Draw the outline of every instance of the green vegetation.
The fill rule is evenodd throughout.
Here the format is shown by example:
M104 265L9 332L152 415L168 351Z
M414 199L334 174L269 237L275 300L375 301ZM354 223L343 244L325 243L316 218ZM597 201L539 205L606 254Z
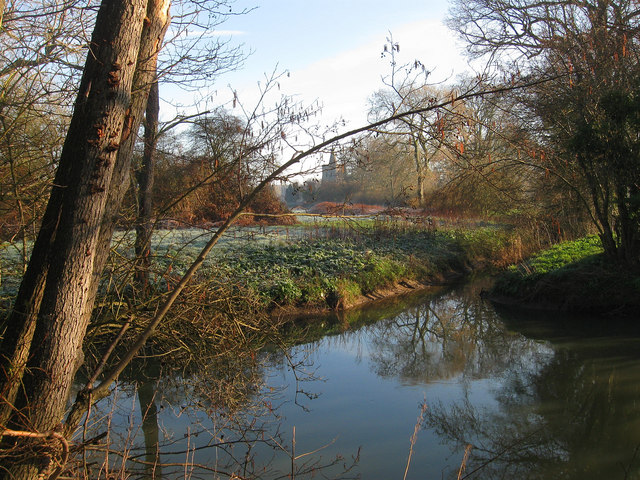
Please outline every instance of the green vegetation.
M334 219L310 228L309 224L284 227L236 227L225 236L186 289L147 347L154 355L170 352L174 362L194 362L194 352L233 352L239 356L258 350L267 344L274 345L300 338L297 334L283 338L282 332L304 332L316 329L318 334L334 329L339 330L358 322L359 309L347 309L368 299L380 299L396 292L410 292L410 288L401 287L452 283L476 268L497 266L522 259L508 256L520 249L520 236L517 231L496 226L433 229L407 222L338 221ZM85 345L87 358L98 358L113 340L124 322L134 316L133 331L144 328L165 296L175 285L211 234L201 229L157 231L152 241L151 271L149 289L144 296L131 281L131 264L134 257L132 234L120 232L112 246L112 253ZM322 327L292 320L322 313L329 318ZM7 299L16 293L9 287L17 285L5 276L1 287ZM376 311L395 299L389 298L376 306ZM125 351L130 344L125 340L120 348ZM135 301L138 306L133 311L130 306Z
M437 284L462 276L478 265L501 265L506 261L518 261L519 257L503 259L520 241L515 232L496 227L433 230L423 226L395 220L384 222L366 219L354 221L333 219L313 224L308 223L282 227L238 227L229 232L206 262L193 289L208 288L214 292L222 285L232 285L245 296L257 299L262 309L268 310L277 306L293 306L305 308L336 308L350 305L364 295L370 295L404 281ZM151 288L160 295L171 287L194 260L211 234L201 229L162 230L155 233L152 242L152 263ZM113 251L108 268L109 277L103 282L102 295L119 302L130 284L130 267L134 254L132 246L134 240L132 233L118 233L112 245ZM22 265L19 251L6 244L0 257L3 275L0 284L0 291L8 306L17 289Z
M531 275L540 275L547 274L590 257L601 254L603 250L600 240L597 236L593 235L573 241L562 242L553 246L546 250L540 252L521 264L510 268L512 271L522 269Z
M623 313L637 311L640 307L640 273L623 269L606 257L600 239L596 236L589 236L573 241L563 242L538 253L524 262L510 267L497 281L491 293L494 299L519 303L542 308L557 308L574 311L583 311L599 313L614 311Z
M286 306L305 308L339 308L349 306L363 296L370 295L404 281L437 284L462 276L470 271L472 266L502 264L520 243L520 237L514 232L494 227L459 230L433 230L416 227L400 227L396 224L383 226L367 222L358 225L333 222L327 230L329 238L323 235L302 237L300 231L308 233L308 227L288 227L287 238L253 235L248 239L226 240L222 247L207 263L200 279L232 285L258 299L263 309ZM165 241L158 245L157 251L166 251L168 256L156 258L156 282L159 289L166 289L166 272L170 270L173 277L178 276L194 257L194 250L202 240L187 241L183 238L178 244L190 246L177 251L165 234Z
M279 306L290 306L313 309L351 305L365 295L371 295L404 281L428 284L441 284L462 276L474 269L500 268L522 259L522 237L519 231L496 225L448 227L437 230L395 220L386 222L366 218L357 220L331 219L315 223L303 223L293 226L243 227L233 228L221 241L218 247L206 261L193 290L210 289L212 293L230 285L244 298L252 297L251 306L266 310ZM157 230L152 240L152 263L151 286L157 296L166 292L195 259L211 233L201 229ZM133 257L133 233L118 232L112 245L113 251L101 292L104 297L120 303L122 294L130 288L130 267ZM7 309L17 290L22 270L20 251L6 242L0 251L0 295Z
M256 291L264 300L266 307L272 304L285 305L315 305L327 303L334 308L341 302L351 302L361 295L370 293L394 283L406 277L408 270L401 262L386 255L372 252L350 241L330 240L318 240L316 241L303 241L288 245L255 246L251 244L233 248L225 263L231 276Z

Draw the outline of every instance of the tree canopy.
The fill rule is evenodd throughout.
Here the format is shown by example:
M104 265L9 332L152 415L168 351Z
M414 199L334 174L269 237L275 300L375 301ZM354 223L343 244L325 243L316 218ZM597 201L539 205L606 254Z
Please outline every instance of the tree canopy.
M606 251L611 257L631 266L638 266L640 259L640 169L638 125L639 112L638 91L640 85L639 44L640 13L636 2L628 0L590 0L582 2L564 0L536 3L513 0L473 0L469 2L455 1L450 24L467 42L470 53L476 57L489 58L506 73L514 77L537 78L547 77L555 80L536 85L518 98L522 106L522 119L527 123L532 134L530 141L522 146L527 149L530 163L550 172L562 182L567 190L578 196L597 229Z

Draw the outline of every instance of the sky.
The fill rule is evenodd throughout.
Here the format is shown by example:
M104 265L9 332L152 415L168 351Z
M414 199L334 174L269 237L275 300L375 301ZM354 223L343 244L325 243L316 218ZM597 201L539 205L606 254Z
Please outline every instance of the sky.
M219 34L226 38L230 37L232 44L243 44L244 52L251 52L242 69L222 75L206 94L213 96L213 103L228 101L232 90L237 91L243 104L251 104L257 97L257 83L273 72L289 72L281 78L280 92L308 104L316 100L323 106L323 122L328 123L343 117L351 128L365 124L369 97L383 87L382 78L390 73L389 60L381 58L382 50L389 34L400 45L399 64L420 60L431 73L430 80L434 82L451 81L467 68L461 45L443 23L449 7L448 0L237 0L233 5L235 10L252 9L249 13L231 17L219 26ZM194 93L188 93L183 103L187 103Z

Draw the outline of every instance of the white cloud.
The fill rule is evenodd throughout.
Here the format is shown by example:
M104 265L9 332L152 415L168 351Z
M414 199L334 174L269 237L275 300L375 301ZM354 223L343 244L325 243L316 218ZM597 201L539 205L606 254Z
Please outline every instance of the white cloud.
M308 102L318 99L324 106L323 118L327 121L343 116L353 127L366 122L367 100L376 90L383 88L382 77L389 74L389 61L380 57L387 35L383 35L373 41L354 49L346 51L334 57L317 61L304 70L291 72L290 78L282 82L282 89L285 94L298 95ZM453 81L457 75L469 68L461 56L453 34L438 21L422 21L405 25L398 31L392 32L394 41L400 43L399 64L410 63L419 59L431 73L429 82Z
M382 77L390 73L389 60L380 57L388 32L383 33L365 43L334 56L316 61L304 69L293 70L279 79L280 87L264 103L272 107L282 95L292 96L307 106L317 100L323 107L320 123L329 126L341 117L348 122L347 130L366 124L369 97L376 91L384 87ZM432 73L429 78L431 83L454 81L456 76L469 69L460 52L454 36L441 22L434 20L425 20L403 25L392 32L394 41L400 43L399 64L406 64L419 60ZM239 71L225 78L225 82L231 82L245 108L252 110L259 98L256 78L247 79L246 72ZM232 89L219 83L215 89L199 92L204 97L210 98L209 108L222 104L231 109ZM184 104L189 104L198 94L184 92Z

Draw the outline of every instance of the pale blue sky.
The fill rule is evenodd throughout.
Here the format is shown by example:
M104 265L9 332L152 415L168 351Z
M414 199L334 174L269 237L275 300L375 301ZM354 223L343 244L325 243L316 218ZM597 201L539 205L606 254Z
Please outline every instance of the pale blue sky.
M231 18L220 27L241 32L236 38L255 52L247 63L246 70L262 72L272 69L275 62L289 70L299 70L319 60L328 58L371 42L383 43L388 31L400 36L405 25L421 20L442 21L448 10L448 0L349 0L345 1L331 0L318 1L300 0L240 0L235 3L236 9L257 5L256 9L246 15Z
M380 57L389 31L401 46L398 63L411 63L417 59L434 72L430 78L433 82L454 81L456 75L465 71L466 62L460 53L461 49L454 36L443 24L449 5L448 0L353 0L349 1L329 0L318 1L298 0L236 0L235 10L256 7L251 13L230 18L218 28L222 32L233 32L232 42L244 44L247 51L253 51L242 70L226 74L217 80L209 92L199 92L212 98L207 108L228 102L231 89L237 90L243 103L250 105L257 93L256 84L277 66L280 71L288 71L290 75L282 79L281 93L308 103L318 100L323 106L323 123L329 124L341 116L349 122L348 128L365 123L369 97L383 86L381 77L389 73L389 61ZM185 96L184 105L194 98L192 92Z

